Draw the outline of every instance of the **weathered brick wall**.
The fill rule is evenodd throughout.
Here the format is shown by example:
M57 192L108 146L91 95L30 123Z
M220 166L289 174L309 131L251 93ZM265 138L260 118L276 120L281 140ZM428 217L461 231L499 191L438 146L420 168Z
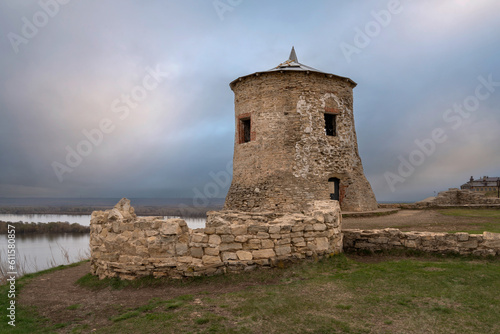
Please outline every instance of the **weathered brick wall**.
M426 252L443 253L453 253L479 255L500 255L500 234L487 232L480 234L456 233L452 234L446 233L418 232L403 232L397 229L388 228L381 230L356 230L346 229L342 230L344 243L344 252L364 250L374 251L396 249L412 249Z
M315 202L311 211L305 214L248 213L233 211L209 212L206 229L190 230L183 219L169 219L165 220L161 217L136 217L129 201L123 198L112 210L92 212L90 241L91 251L91 273L100 277L119 277L123 279L134 279L141 276L172 277L211 275L232 271L250 270L262 266L274 266L280 263L329 254L335 254L342 251L341 219L338 201Z
M238 130L235 136L232 183L226 198L225 209L256 212L264 210L270 210L278 212L297 212L308 210L308 204L315 200L329 200L328 179L334 177L340 179L341 199L342 211L365 211L377 209L377 203L369 182L365 178L358 151L353 112L352 84L345 79L336 76L314 73L284 71L283 73L275 72L246 77L232 86L235 96L235 109L236 129L239 129L239 120L242 115L251 117L252 141L240 144ZM337 114L337 136L326 136L324 111Z

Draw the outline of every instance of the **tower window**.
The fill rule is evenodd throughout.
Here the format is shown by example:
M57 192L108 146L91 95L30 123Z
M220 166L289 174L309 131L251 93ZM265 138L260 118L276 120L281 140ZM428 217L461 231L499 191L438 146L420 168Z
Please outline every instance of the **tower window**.
M331 200L337 200L337 202L340 198L340 194L339 190L340 186L340 180L337 178L329 178L328 181L328 186Z
M240 143L244 143L252 141L251 140L251 119L249 118L243 118L245 119L240 119Z
M325 132L327 136L335 136L337 135L336 126L336 114L324 113L325 125Z

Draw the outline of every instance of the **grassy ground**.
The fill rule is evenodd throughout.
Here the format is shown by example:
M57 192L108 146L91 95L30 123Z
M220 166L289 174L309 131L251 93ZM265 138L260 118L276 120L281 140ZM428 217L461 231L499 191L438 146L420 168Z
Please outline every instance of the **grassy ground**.
M371 217L349 217L343 218L342 224L344 229L370 229L397 228L403 231L445 232L452 233L465 231L479 234L485 231L494 232L500 232L500 209L480 209L458 208L459 209L423 210L401 210L397 213L387 216L379 217L375 216Z
M486 221L478 224L471 225L470 228L460 232L467 232L473 234L480 234L485 231L497 233L500 233L500 210L476 209L446 209L437 211L446 216L462 217L477 218L482 218Z
M160 296L153 298L143 305L118 306L109 326L95 329L97 333L337 333L500 333L500 261L463 258L438 258L427 256L421 258L367 257L348 257L341 255L315 262L307 262L284 269L265 270L244 274L194 279L175 283L148 279L132 283L121 283L112 279L99 281L88 274L78 281L80 286L91 291L111 288L125 294L130 289L164 284L194 285L223 280L228 285L251 279L260 284L234 292L222 293L205 292L182 295L172 299L164 299ZM39 333L57 331L76 333L95 332L88 326L76 326L70 323L54 325L35 316L33 310L23 309L18 312L18 333ZM68 308L76 311L82 306L76 303ZM0 332L6 328L2 322Z
M0 333L18 333L22 334L37 333L53 333L56 327L50 325L50 319L39 316L34 307L28 307L19 305L17 298L23 286L29 282L33 278L49 273L80 265L82 263L80 262L68 265L62 265L57 267L31 274L27 274L20 278L16 278L15 289L16 298L12 299L9 298L10 290L9 291L10 286L8 284L0 285L0 314L2 315L0 325ZM7 313L7 309L10 305L11 300L16 300L15 321L15 327L8 324L11 319L6 317Z
M51 313L44 313L51 319L40 316L42 309L16 304L16 328L9 327L6 316L8 286L0 286L0 333L259 333L500 333L500 259L483 259L460 257L437 258L430 255L415 254L409 259L403 254L384 254L368 256L342 255L314 262L308 261L283 269L260 270L243 274L180 280L170 280L146 278L131 282L112 279L99 280L83 271L72 279L77 285L67 284L87 296L111 290L120 296L120 303L111 302L112 312L102 315L91 302L70 299L54 313L70 312L67 318L55 321ZM447 209L432 213L426 212L429 222L415 220L415 216L407 216L409 229L415 226L453 232L461 230L471 233L500 232L500 210ZM67 268L63 266L43 272L27 275L16 282L16 294L23 293L23 287L32 279L46 279L43 274ZM172 297L162 293L167 286L178 292ZM55 273L67 282L67 273L78 267ZM145 297L140 303L131 296L133 291ZM100 317L105 320L94 326L94 319ZM368 222L382 217L359 219ZM402 222L400 217L394 217L394 224ZM214 285L227 287L223 289L213 289ZM384 217L384 225L391 216Z
M162 328L168 328L170 332L233 333L357 333L384 332L392 333L411 332L418 333L431 332L454 333L491 333L500 331L499 316L500 292L500 262L470 262L461 260L427 261L404 260L375 263L360 263L341 256L288 270L278 284L253 287L243 291L216 296L185 296L184 302L173 300L167 301L155 300L150 302L151 307L124 310L122 315L114 319L115 324L98 332L107 333L136 332L153 333ZM171 308L172 303L179 307Z

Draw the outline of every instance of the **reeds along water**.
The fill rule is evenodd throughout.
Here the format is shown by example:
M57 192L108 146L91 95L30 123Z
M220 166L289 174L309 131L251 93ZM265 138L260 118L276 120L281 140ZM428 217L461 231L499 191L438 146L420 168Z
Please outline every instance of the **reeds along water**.
M16 277L21 277L26 274L48 269L62 265L67 265L76 262L86 260L90 258L90 249L83 250L79 250L76 255L70 256L70 251L56 242L56 246L49 245L50 254L43 264L38 263L36 257L32 258L29 258L25 255L16 254L15 265L17 274ZM0 249L0 285L5 284L7 279L10 275L8 273L13 271L9 269L9 265L7 253L4 249ZM55 253L61 255L63 261L56 259Z
M90 226L84 226L77 223L61 222L36 223L32 222L6 222L0 220L0 234L8 234L8 226L14 226L16 234L24 234L47 233L90 233Z

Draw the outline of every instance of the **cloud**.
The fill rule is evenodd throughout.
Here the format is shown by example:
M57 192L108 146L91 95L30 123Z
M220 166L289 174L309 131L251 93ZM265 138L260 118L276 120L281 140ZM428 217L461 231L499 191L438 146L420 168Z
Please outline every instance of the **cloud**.
M497 15L500 5L493 1L402 1L403 10L348 64L338 46L343 42L352 42L356 27L362 27L373 18L371 12L387 8L387 1L368 1L353 3L322 1L306 3L244 1L220 19L210 1L153 1L142 4L125 1L94 1L68 2L15 54L7 38L0 40L0 116L0 196L135 197L188 197L211 181L209 173L224 170L232 157L234 134L234 96L227 84L237 77L270 68L285 60L292 45L296 47L300 61L318 69L350 77L359 83L354 92L354 108L359 146L366 173L379 200L413 200L450 186L462 184L471 175L487 173L500 175L498 167L498 140L500 92L495 92L460 129L452 132L443 118L443 112L475 91L478 76L491 75L500 82L500 70L497 59L499 41ZM415 139L425 139L437 127L447 128L448 140L393 193L389 189L383 173L397 168L398 155L408 155L415 147ZM68 146L74 149L86 138L83 132L98 128L101 121L107 118L113 121L114 128L60 183L52 167L54 161L64 163ZM134 87L141 85L148 68L154 68L161 63L169 75L122 120L112 107L113 101L132 94ZM29 2L3 2L0 6L0 26L3 32L21 33L24 17L30 19L41 8L37 1Z

